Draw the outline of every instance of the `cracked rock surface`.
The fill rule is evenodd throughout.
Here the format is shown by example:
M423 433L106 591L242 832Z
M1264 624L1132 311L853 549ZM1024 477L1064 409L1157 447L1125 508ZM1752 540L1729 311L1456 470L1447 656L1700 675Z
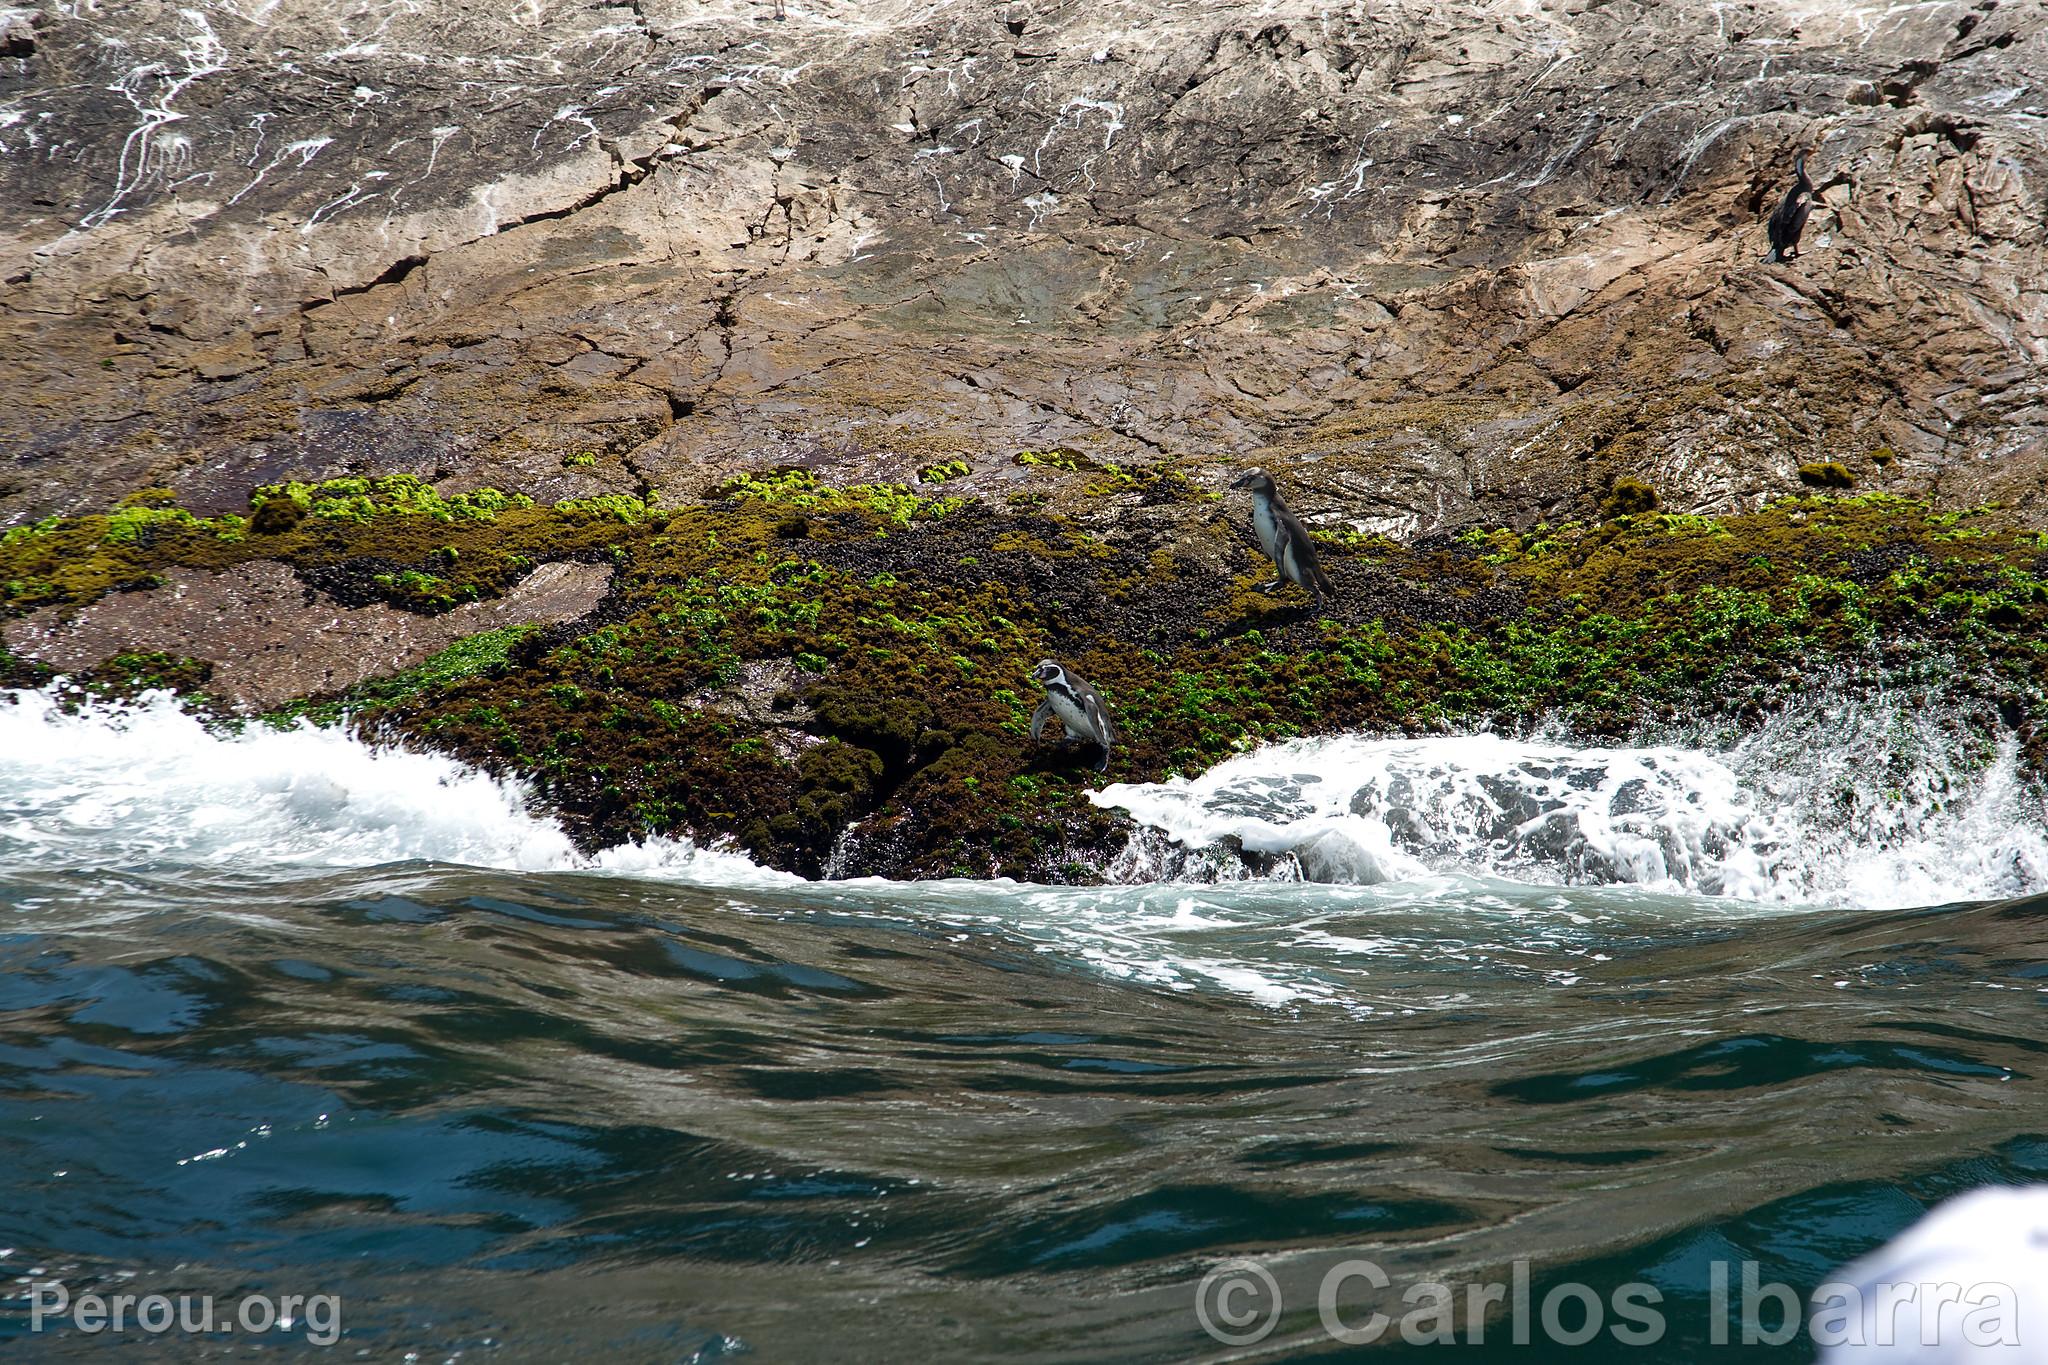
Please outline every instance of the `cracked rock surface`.
M138 486L169 486L191 508L239 509L253 483L393 471L556 498L628 491L691 499L736 469L802 463L832 482L906 478L934 460L966 460L965 492L1002 488L1020 451L1070 447L1100 464L1186 454L1292 469L1304 513L1398 534L1585 514L1619 476L1650 482L1673 509L1728 510L1795 488L1800 464L1839 460L1865 487L2038 506L2048 479L2048 7L2038 3L1319 3L911 3L906 0L790 0L787 20L740 0L406 5L44 2L0 16L0 524L101 507ZM1762 226L1802 148L1819 191L1798 260L1764 266Z

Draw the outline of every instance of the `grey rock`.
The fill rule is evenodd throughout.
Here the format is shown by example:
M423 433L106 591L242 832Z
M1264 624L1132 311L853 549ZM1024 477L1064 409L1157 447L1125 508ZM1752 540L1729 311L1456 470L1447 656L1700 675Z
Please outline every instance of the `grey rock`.
M940 7L898 0L795 0L786 24L739 0L353 10L320 4L63 7L51 0L0 25L0 522L99 506L151 480L222 501L259 478L446 469L462 486L540 476L587 450L680 497L738 468L790 459L900 479L937 454L972 453L979 468L1058 443L1126 464L1172 454L1320 465L1307 515L1409 530L1586 513L1618 474L1651 481L1672 509L1723 510L1796 489L1799 463L1839 458L1870 488L2037 505L2048 487L2047 14L2037 5L1560 4L1510 13L1466 3ZM1763 219L1803 147L1819 191L1800 262L1758 267Z

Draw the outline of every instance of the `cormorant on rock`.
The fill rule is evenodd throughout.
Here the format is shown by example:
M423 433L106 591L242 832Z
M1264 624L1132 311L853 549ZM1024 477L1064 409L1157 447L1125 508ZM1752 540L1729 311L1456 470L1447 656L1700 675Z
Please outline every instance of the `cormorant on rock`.
M1776 263L1799 255L1798 244L1811 208L1811 199L1801 197L1813 195L1814 187L1804 171L1804 156L1801 152L1795 159L1795 183L1786 193L1769 220L1767 227L1771 248L1770 254L1763 258L1763 263Z
M1270 593L1291 581L1309 592L1319 610L1323 592L1334 592L1334 586L1321 567L1311 538L1280 497L1275 481L1266 472L1254 469L1232 482L1232 489L1249 489L1253 497L1252 524L1263 551L1274 560L1280 576L1261 590Z

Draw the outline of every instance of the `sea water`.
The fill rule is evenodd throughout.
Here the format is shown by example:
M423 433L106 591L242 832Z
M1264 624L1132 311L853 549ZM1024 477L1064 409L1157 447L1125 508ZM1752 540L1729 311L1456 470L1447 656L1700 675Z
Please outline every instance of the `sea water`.
M1742 1346L1742 1270L1803 1293L1954 1190L2048 1178L2041 1102L2048 821L2008 738L1878 700L1838 700L1737 736L1703 728L1624 748L1551 735L1351 736L1263 747L1192 778L1101 789L1145 831L1093 887L974 882L805 881L678 840L581 854L518 784L330 730L210 730L164 697L74 709L34 691L0 701L0 1248L7 1349L64 1358L152 1339L30 1320L33 1293L333 1296L341 1351L375 1358L874 1359L1181 1360L1227 1350L1209 1293L1223 1267L1255 1262L1280 1301L1254 1350L1292 1356L1336 1351L1317 1291L1367 1261L1391 1287L1345 1278L1347 1323L1424 1281L1587 1285L1606 1304L1625 1285L1656 1288L1663 1335L1646 1349L1602 1329L1583 1353L1612 1359L1810 1358L1809 1343ZM1513 1354L1511 1304L1478 1313L1494 1337L1468 1351ZM314 1350L304 1315L259 1337L271 1349ZM172 1349L248 1349L249 1331L213 1330Z

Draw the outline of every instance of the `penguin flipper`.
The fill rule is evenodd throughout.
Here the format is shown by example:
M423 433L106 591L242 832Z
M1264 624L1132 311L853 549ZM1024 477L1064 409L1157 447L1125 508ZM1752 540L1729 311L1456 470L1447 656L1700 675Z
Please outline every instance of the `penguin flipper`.
M1041 702L1033 714L1030 725L1030 737L1034 742L1040 739L1046 724L1054 715L1052 702L1048 699Z
M1106 772L1111 754L1110 747L1106 744L1101 747L1100 755L1094 766L1094 771L1101 773Z
M1320 564L1319 559L1311 552L1309 560L1309 568L1317 594L1327 593L1335 595L1334 582Z
M1108 749L1117 740L1115 729L1099 696L1092 693L1086 698L1086 715L1094 731L1096 740L1102 745L1104 753L1103 763L1106 767Z
M1314 596L1333 590L1333 585L1321 565L1312 541L1308 537L1306 531L1297 524L1295 528L1296 535L1287 547L1286 577Z

